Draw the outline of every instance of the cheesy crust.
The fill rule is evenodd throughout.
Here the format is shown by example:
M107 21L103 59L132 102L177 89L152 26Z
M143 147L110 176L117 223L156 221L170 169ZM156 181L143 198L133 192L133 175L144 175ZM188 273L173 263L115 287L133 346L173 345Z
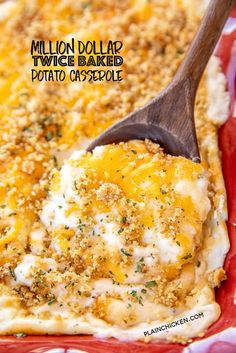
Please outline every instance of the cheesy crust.
M14 334L20 332L31 334L94 334L100 337L149 340L164 339L183 343L203 333L220 315L220 306L215 302L214 289L226 277L222 267L229 245L225 221L227 217L226 197L217 141L217 128L227 117L229 99L217 58L213 59L199 89L195 109L197 132L202 161L201 166L183 158L167 156L159 146L149 141L134 141L98 148L91 154L80 150L87 146L90 140L120 118L146 103L170 82L186 51L200 20L200 15L190 10L185 1L145 0L109 1L33 0L0 3L0 28L3 35L0 44L0 249L0 334ZM29 47L32 39L51 40L70 40L71 36L85 40L123 40L124 80L120 82L85 83L55 82L32 83L29 74L31 62ZM204 312L204 318L146 337L143 333L153 327ZM217 78L219 95L214 92L212 80Z

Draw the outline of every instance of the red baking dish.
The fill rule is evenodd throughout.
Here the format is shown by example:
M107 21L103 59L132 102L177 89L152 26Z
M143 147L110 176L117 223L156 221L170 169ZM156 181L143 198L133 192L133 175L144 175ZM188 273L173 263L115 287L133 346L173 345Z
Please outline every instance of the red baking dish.
M228 120L219 132L219 140L222 157L223 169L228 198L228 207L229 213L228 228L231 246L225 262L225 269L227 273L228 279L216 293L216 298L222 309L222 313L218 321L210 327L203 338L194 340L191 344L183 346L183 345L167 343L151 343L147 344L140 342L123 342L113 339L99 339L89 336L28 336L21 338L9 336L0 338L0 353L42 353L46 352L51 353L100 353L109 352L126 353L130 352L135 353L212 353L236 353L236 246L236 118L233 117L236 113L236 10L235 7L227 24L217 49L216 54L220 57L222 64L222 68L227 78L228 88L231 98L230 116Z

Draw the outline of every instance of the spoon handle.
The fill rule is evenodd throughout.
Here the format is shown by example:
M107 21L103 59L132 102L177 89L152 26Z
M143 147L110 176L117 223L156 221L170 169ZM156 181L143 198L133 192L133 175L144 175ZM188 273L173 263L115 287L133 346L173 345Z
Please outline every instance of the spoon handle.
M189 49L184 60L176 74L174 81L179 81L185 79L191 80L191 85L194 93L197 88L202 75L207 64L221 34L224 25L228 17L233 6L236 2L235 0L211 0L205 15L202 20L201 24L197 33Z

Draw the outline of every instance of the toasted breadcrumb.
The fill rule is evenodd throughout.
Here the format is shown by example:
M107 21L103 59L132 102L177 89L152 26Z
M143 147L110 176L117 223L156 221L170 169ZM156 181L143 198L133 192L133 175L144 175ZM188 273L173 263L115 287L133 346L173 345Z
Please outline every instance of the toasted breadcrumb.
M223 268L219 268L214 270L207 275L208 282L209 284L212 288L216 287L220 287L222 281L226 280L227 278L226 274Z
M96 197L97 195L98 200L103 201L108 204L112 202L112 201L116 201L121 197L122 193L121 189L115 184L109 183L103 183L96 192Z

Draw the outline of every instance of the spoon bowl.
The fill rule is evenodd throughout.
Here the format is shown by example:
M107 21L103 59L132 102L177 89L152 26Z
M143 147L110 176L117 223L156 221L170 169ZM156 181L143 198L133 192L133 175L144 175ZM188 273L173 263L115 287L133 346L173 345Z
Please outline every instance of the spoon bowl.
M113 143L117 143L121 141L128 141L134 139L138 139L142 140L149 139L160 144L169 153L176 156L180 155L190 159L196 162L200 162L199 152L197 142L193 116L193 104L189 104L189 100L179 99L178 90L186 89L186 85L179 81L169 86L159 95L143 107L130 114L109 128L90 144L87 151L92 151L96 146ZM175 128L177 123L179 128L177 135ZM171 119L167 118L171 115ZM185 119L182 118L184 114Z

